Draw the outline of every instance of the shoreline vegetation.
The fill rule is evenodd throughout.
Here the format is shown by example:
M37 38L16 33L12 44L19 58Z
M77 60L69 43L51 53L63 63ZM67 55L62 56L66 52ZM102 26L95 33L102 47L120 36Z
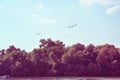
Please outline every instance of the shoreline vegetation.
M67 77L120 77L120 48L117 48L113 45L107 44L96 46L92 45L94 44L90 44L87 46L84 45L80 43L73 44L75 45L65 47L65 44L61 41L54 41L50 39L41 39L40 41L39 48L36 48L31 51L32 52L27 52L24 50L19 49L21 48L17 48L13 45L9 46L9 48L5 50L5 49L0 50L0 76L7 75L8 75L11 77L64 77L62 76Z

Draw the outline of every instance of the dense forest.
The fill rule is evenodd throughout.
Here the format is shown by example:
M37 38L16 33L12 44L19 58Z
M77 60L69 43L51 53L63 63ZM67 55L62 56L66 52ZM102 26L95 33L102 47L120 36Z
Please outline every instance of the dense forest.
M5 50L5 49L0 50L0 76L5 75L9 75L12 77L17 77L24 76L22 77L29 76L43 76L41 77L48 76L90 76L101 76L106 77L104 76L120 77L120 48L117 48L113 45L107 44L103 45L95 46L92 44L86 46L80 43L75 44L71 46L65 46L65 44L61 41L54 41L50 39L41 39L40 41L39 48L32 49L34 50L30 52L28 52L19 48L17 48L13 45L9 46L9 48Z

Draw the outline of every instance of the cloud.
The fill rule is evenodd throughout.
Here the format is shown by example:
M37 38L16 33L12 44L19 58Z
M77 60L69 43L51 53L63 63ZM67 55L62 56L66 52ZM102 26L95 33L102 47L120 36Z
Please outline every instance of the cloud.
M55 20L46 18L42 18L44 19L40 19L40 23L43 24L55 24L57 22Z
M105 12L106 14L110 14L119 13L120 11L120 0L80 0L80 4L82 5L89 6L99 5L104 6L109 6L107 7L112 6L114 7L108 8Z
M36 7L37 9L41 9L45 6L41 3L38 3Z
M85 5L92 5L96 3L96 0L80 0L80 4Z
M33 14L28 15L33 18L39 17L38 16L38 15L33 13Z
M98 4L101 5L111 5L120 4L120 1L118 0L80 0L80 4L83 5L90 6Z
M116 5L112 7L107 9L105 12L107 14L111 14L120 13L120 5Z

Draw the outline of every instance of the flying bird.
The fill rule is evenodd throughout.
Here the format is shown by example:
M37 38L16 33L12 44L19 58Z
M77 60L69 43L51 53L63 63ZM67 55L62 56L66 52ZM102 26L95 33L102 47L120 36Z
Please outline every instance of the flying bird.
M37 33L38 37L41 33Z
M72 25L67 27L70 28L72 28L78 25L76 24Z

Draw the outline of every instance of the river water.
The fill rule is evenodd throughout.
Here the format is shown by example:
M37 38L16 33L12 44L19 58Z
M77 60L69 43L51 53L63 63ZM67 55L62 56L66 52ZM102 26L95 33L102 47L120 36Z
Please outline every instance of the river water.
M0 78L0 80L120 80L120 78L104 78L102 77L103 78L98 77L100 78L97 78L93 77L95 78L89 77L18 77L14 78Z

